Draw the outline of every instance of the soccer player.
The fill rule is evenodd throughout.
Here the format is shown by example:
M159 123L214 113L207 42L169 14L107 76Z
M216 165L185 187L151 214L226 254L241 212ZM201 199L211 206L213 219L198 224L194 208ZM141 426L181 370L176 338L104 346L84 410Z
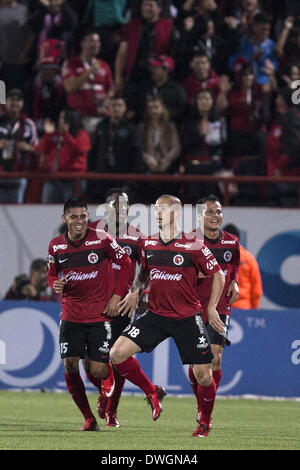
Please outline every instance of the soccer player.
M138 239L146 236L141 231L134 226L128 223L129 197L121 188L111 188L106 195L107 220L102 219L89 224L90 230L99 231L105 230L112 236L128 255L131 260L131 267L130 274L128 278L128 289L129 291L135 277L136 266L139 261L138 250ZM89 379L99 389L99 396L97 404L97 410L98 414L101 419L106 419L106 425L116 427L120 426L117 416L117 409L125 382L125 378L120 375L118 371L114 369L115 386L111 397L107 398L102 392L101 383L90 374L88 360L84 361L86 373ZM128 316L118 316L112 320L113 342L120 336L123 330L127 327L131 320ZM115 284L117 284L121 267L118 263L112 263Z
M208 309L210 297L209 293L212 285L212 278L200 276L197 288L199 299L203 307L202 318L207 330L211 344L213 355L212 367L213 369L213 380L218 390L222 374L221 367L223 352L225 344L231 344L227 339L232 304L237 300L239 294L238 281L238 272L240 260L240 251L239 240L234 236L220 229L223 218L223 214L221 204L218 198L214 195L210 195L199 200L196 204L203 205L203 221L204 243L216 259L224 273L225 277L225 284L216 309L224 325L224 330L221 334L211 327L209 323ZM201 422L202 406L199 397L197 382L193 369L189 367L189 376L191 385L198 402L198 410L197 421ZM201 212L198 213L200 222L202 216ZM195 233L199 233L199 229L196 229Z
M197 240L193 242L182 233L179 224L179 219L181 212L181 201L176 197L164 194L156 202L156 217L159 227L159 234L139 241L142 257L142 265L139 275L132 288L132 292L120 303L120 312L131 315L137 305L140 290L149 279L148 310L133 322L118 339L111 350L111 359L114 366L121 374L148 394L148 384L140 367L133 355L139 352L151 352L159 343L171 336L176 343L183 364L191 364L199 385L203 409L201 422L192 436L206 437L210 430L211 414L216 392L212 374L212 355L209 340L200 315L201 307L196 288L199 270L205 275L212 275L213 281L207 313L212 326L221 332L224 326L217 313L216 307L224 285L224 275L214 257L204 245Z
M91 375L99 379L106 379L106 389L102 392L109 395L114 385L112 366L109 362L109 353L113 338L111 323L112 318L118 314L117 306L128 290L128 278L131 266L131 261L125 252L106 231L96 232L87 227L89 215L86 203L79 198L71 198L65 202L62 220L67 226L67 232L51 240L48 253L48 282L57 294L62 294L62 310L59 339L61 356L64 361L65 379L68 390L85 419L82 431L94 431L98 430L97 422L90 408L79 370L79 360L87 354L89 358ZM112 262L119 263L120 271L117 286L113 278Z

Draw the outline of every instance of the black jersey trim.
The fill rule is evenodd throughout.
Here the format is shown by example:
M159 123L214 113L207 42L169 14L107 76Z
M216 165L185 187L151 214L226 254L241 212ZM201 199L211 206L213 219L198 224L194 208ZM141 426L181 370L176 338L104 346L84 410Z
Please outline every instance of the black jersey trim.
M88 226L87 229L85 236L77 243L71 240L70 239L68 235L68 231L65 232L65 238L68 244L69 244L75 248L80 248L82 244L86 239L90 231L90 229Z
M192 253L183 252L175 251L167 250L169 251L161 250L151 250L147 249L146 251L147 263L148 267L155 266L165 266L179 268L188 268L193 266L193 257ZM177 258L177 264L175 256Z
M70 252L59 253L57 257L58 262L60 267L64 269L69 269L87 267L91 267L96 266L103 262L107 258L105 250L102 248L98 249L89 249L82 251L74 252L70 253ZM93 254L97 257L89 256ZM92 261L97 260L94 262Z

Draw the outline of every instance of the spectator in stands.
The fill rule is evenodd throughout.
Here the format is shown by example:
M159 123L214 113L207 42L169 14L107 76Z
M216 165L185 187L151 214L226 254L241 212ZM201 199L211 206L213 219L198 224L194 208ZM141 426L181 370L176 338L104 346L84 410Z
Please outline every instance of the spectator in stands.
M115 75L116 91L121 94L125 91L129 108L134 99L141 82L149 75L149 59L163 55L170 55L172 38L173 23L171 19L161 17L161 0L142 0L141 5L141 17L133 18L128 24L124 25L121 40L116 58L115 67Z
M79 111L69 108L60 112L57 129L55 128L55 124L48 120L45 120L45 133L39 144L34 149L39 169L46 172L86 172L87 166L87 156L90 149L90 137L83 127L82 121ZM50 179L45 181L42 190L42 203L61 203L73 195L73 180L62 180Z
M58 296L48 287L47 276L47 261L41 258L37 258L32 261L30 268L30 275L22 274L15 277L12 285L7 292L3 300L20 300L43 301L58 301Z
M288 16L284 22L284 26L276 43L276 53L279 59L281 66L287 65L287 64L295 62L299 62L300 58L300 24L299 20L296 22L294 17Z
M31 63L35 63L39 50L39 45L43 40L52 38L62 41L65 45L65 57L69 54L71 50L73 35L77 26L77 16L75 12L68 4L65 0L49 0L45 2L40 1L40 7L33 12L28 19L27 26L29 30L29 34L27 35L21 55L21 59L23 63L30 61Z
M269 127L266 148L266 163L268 176L300 176L300 119L298 109L293 103L292 98L293 90L288 88L279 91L276 98L276 114ZM297 205L297 197L298 185L285 183L278 183L268 186L268 194L271 205Z
M278 61L276 56L275 43L270 37L271 25L271 21L265 13L259 13L254 16L249 34L241 36L238 52L230 57L230 66L233 70L236 59L243 57L249 62L253 69L256 83L264 88L264 86L268 86L270 81L269 76L265 71L266 61L268 60L273 66L275 71L278 66Z
M32 102L32 113L38 129L39 135L43 135L44 123L45 118L55 122L57 121L60 113L65 106L65 96L63 84L61 76L61 63L63 43L60 41L53 39L47 39L40 44L39 64L38 73L33 83Z
M191 72L183 82L183 86L187 93L190 105L194 105L195 98L201 89L211 89L215 95L217 107L219 111L223 111L227 104L226 98L229 85L229 79L226 75L222 76L218 76L211 67L211 64L208 57L200 51L195 53L190 63Z
M102 42L102 49L101 58L104 60L113 68L115 61L116 54L118 49L120 38L120 30L125 20L125 15L127 0L112 0L108 1L98 0L88 0L88 2L83 20L83 24L97 29L100 35Z
M223 147L226 140L226 128L224 120L219 115L216 108L216 102L214 94L211 89L203 89L197 94L193 112L183 127L181 136L181 140L183 149L182 154L181 173L205 175L212 175L223 169ZM187 194L188 203L195 203L199 189L199 183L192 183L188 185ZM215 183L205 183L200 185L203 193L214 194L220 193Z
M135 124L129 121L126 117L127 108L125 99L116 95L110 97L108 101L108 116L103 119L97 126L92 141L92 145L88 160L88 171L98 173L122 173L139 172L141 169L141 146L138 132ZM108 181L89 181L87 193L90 202L98 203L104 200L105 193L112 184Z
M258 263L253 255L240 244L240 255L239 278L239 298L233 305L234 308L245 309L255 309L259 308L260 300L263 294L262 282ZM240 240L240 231L234 224L228 224L222 228L223 230L231 234L237 236Z
M183 117L187 107L187 96L186 92L182 86L170 76L174 69L174 62L172 58L168 56L161 56L154 59L150 59L149 63L151 76L149 80L145 80L142 85L140 91L140 96L136 101L137 120L140 121L143 117L147 96L160 96L169 114L170 120L179 123Z
M231 144L231 155L234 157L232 163L235 168L241 164L244 168L244 174L252 174L257 175L261 174L263 168L262 159L264 151L265 139L265 133L263 129L268 123L270 116L270 97L262 93L261 89L255 82L255 78L253 68L245 61L236 74L236 80L234 85L228 95L228 105L226 109L226 115L228 119L230 140ZM245 166L249 167L247 172Z
M271 124L268 134L266 155L267 159L267 172L269 176L277 176L298 174L300 165L300 119L297 108L294 106L292 98L293 90L286 88L278 92L276 99L276 114L275 118Z
M142 142L143 158L147 173L156 174L163 174L167 173L172 174L176 172L178 168L178 161L181 150L180 138L175 123L170 120L168 112L161 97L155 96L149 96L146 103L144 119L140 124L140 133ZM155 183L143 183L143 188L142 197L143 203L149 203L156 197L165 192L165 185L159 182ZM170 191L176 193L177 184L168 183L168 187Z
M20 59L20 56L27 33L26 24L28 10L26 6L14 0L0 0L0 60L2 63L2 69L3 79L9 88L21 88L23 85L25 77L25 71Z
M19 89L12 89L8 92L7 96L4 114L0 118L0 166L1 170L6 172L21 171L28 171L32 169L33 165L31 149L33 145L37 144L37 130L34 122L23 113L24 99L24 93ZM0 179L0 203L20 203L24 202L27 183L26 178L16 179Z
M113 82L111 70L108 64L98 58L101 47L101 40L99 34L93 30L85 31L81 40L81 51L79 56L72 57L63 64L62 72L62 76L67 96L67 100L68 106L78 110L82 116L85 129L92 135L99 120L106 115L108 98L113 92Z

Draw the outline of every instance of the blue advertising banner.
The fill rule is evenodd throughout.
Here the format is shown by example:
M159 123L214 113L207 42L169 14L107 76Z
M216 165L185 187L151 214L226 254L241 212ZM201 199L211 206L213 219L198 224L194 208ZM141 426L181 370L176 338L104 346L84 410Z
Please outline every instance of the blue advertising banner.
M238 310L233 310L229 336L231 347L225 347L222 371L222 381L217 395L255 395L273 397L300 397L300 310L295 309L275 311L267 310ZM59 352L58 335L60 315L60 305L56 303L9 301L1 301L0 306L0 389L32 389L65 390L63 365ZM160 344L151 354L139 354L137 357L144 371L154 383L165 386L170 394L191 394L191 388L187 376L187 366L182 366L174 341L170 339ZM126 381L124 392L138 392L141 390ZM88 391L95 391L94 387L86 378L81 365L81 373Z

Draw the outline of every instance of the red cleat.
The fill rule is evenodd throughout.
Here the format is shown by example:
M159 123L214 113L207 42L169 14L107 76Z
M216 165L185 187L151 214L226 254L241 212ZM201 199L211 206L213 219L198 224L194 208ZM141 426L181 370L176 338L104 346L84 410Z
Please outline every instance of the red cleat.
M120 427L120 423L118 421L117 414L113 412L106 412L105 414L106 424L107 426L114 427Z
M109 398L112 396L115 386L115 382L113 370L111 363L110 362L107 364L108 368L108 375L106 379L104 380L102 380L101 385L102 393L105 398Z
M156 385L156 389L150 396L149 394L146 398L152 410L152 417L154 421L158 419L163 409L161 405L161 402L164 397L167 393L163 387L157 386Z
M200 422L195 432L194 432L192 436L195 437L199 437L203 438L207 437L212 427L211 423L211 419L209 425L205 424L207 423Z
M81 431L99 431L99 428L96 420L94 417L85 420L85 423Z
M97 402L97 412L100 419L104 419L105 417L105 413L108 401L109 400L105 397L104 397L102 393L100 393Z

